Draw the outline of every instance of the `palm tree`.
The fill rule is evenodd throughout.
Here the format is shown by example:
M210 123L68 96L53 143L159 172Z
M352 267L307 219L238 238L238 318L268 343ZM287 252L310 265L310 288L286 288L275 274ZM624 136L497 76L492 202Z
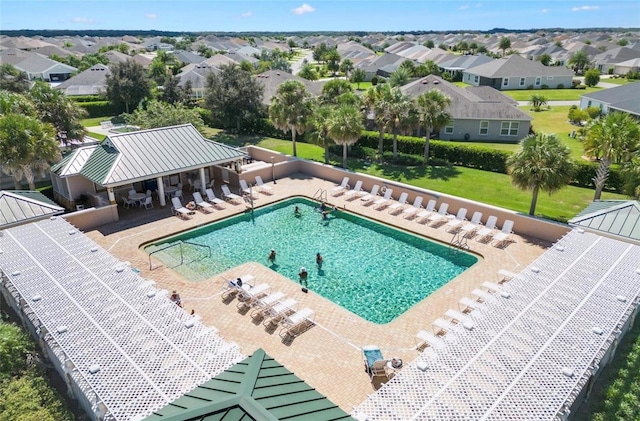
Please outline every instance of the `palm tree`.
M532 106L534 111L539 112L543 106L547 105L547 100L545 96L538 94L534 94L531 96L530 103Z
M333 79L323 84L322 91L320 97L320 103L327 104L336 105L340 100L339 98L344 94L349 93L353 93L353 88L351 84L347 80L341 79Z
M580 72L589 65L591 60L585 51L578 51L572 55L566 63L572 66L575 73Z
M329 134L329 131L331 127L331 120L333 116L333 111L331 107L326 105L315 104L312 116L309 121L310 131L308 134L309 140L316 145L323 147L324 151L324 160L325 164L329 164L329 147L332 140Z
M317 73L315 70L314 66L309 63L305 63L300 71L297 75L302 78L309 80L316 80L319 78Z
M586 129L587 133L585 141L585 152L589 155L599 159L599 166L594 178L595 190L594 200L599 200L603 189L609 174L609 170L612 163L617 162L624 163L629 160L632 151L637 150L640 139L640 126L629 114L621 112L610 112L604 116L592 121Z
M357 85L357 90L360 90L360 83L364 81L366 77L366 73L363 69L359 68L355 68L352 72L349 79L351 83L356 83Z
M354 64L352 60L348 58L346 58L341 62L340 67L340 71L344 73L345 77L349 78L351 72L354 68Z
M507 160L508 173L510 174L512 183L520 189L532 191L532 198L529 215L534 215L539 191L545 191L550 194L563 188L571 179L574 167L568 148L562 144L555 134L538 133L534 135L530 135L521 141L520 149L510 156Z
M538 61L545 66L549 66L551 63L553 59L549 54L543 54L539 57Z
M389 122L385 100L390 94L390 88L389 84L380 84L368 89L364 95L363 99L365 112L366 115L373 114L374 121L379 133L378 148L379 155L383 154L384 135L388 128Z
M364 128L362 120L362 116L358 108L350 105L340 105L335 111L329 123L329 136L338 144L343 145L343 168L347 169L347 147L357 142Z
M397 139L398 131L407 124L405 120L409 118L411 108L414 106L406 95L401 91L399 87L394 87L385 96L384 100L387 110L388 121L393 135L393 159L397 158L398 153L397 146Z
M509 38L507 37L502 37L499 42L499 48L503 51L502 56L504 57L507 49L511 48L511 42Z
M445 110L451 103L451 98L444 94L438 90L433 89L419 96L416 100L420 123L425 126L425 145L424 154L425 162L427 162L429 157L430 135L434 129L437 130L448 123L451 119L451 115Z
M302 83L296 80L287 80L278 87L276 95L272 100L269 110L269 116L274 126L285 133L290 131L292 136L293 156L297 156L296 143L296 134L302 134L305 130L312 111L310 96L305 87Z
M389 79L389 84L393 87L399 87L408 83L409 80L412 76L411 70L406 67L400 66L391 75Z

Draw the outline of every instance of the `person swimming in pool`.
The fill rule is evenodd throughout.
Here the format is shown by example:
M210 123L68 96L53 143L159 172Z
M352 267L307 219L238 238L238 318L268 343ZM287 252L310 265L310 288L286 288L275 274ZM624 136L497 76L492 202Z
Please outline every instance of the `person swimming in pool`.
M276 257L276 253L275 249L271 249L267 260L271 263L275 263Z
M294 212L294 216L296 217L300 217L301 215L301 214L300 210L298 206L295 206Z

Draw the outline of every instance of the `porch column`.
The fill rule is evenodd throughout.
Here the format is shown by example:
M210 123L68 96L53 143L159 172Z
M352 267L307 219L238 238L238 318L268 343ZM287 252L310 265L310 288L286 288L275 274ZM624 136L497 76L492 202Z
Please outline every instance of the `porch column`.
M116 204L116 199L113 188L112 187L108 187L107 190L109 202L111 205Z
M156 178L157 185L158 189L158 197L160 204L161 208L162 207L166 206L165 195L164 187L163 178L162 176Z
M205 168L203 167L199 169L199 173L201 185L201 192L204 192L207 187L206 185Z

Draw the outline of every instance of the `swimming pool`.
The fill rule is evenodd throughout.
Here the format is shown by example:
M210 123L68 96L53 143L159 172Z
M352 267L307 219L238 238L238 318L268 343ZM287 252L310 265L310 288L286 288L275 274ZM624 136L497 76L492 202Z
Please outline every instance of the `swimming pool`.
M447 247L420 237L340 210L331 213L325 221L317 210L318 203L302 198L293 198L255 210L254 214L245 213L161 240L144 248L149 253L156 251L153 256L191 280L203 280L249 261L257 261L297 283L300 267L306 267L309 273L308 282L309 289L373 323L384 324L390 322L418 302L477 262L476 256L462 252L451 252ZM275 264L269 264L267 258L272 247L277 253ZM320 269L315 263L316 252L322 254L324 261ZM294 216L295 205L299 207L302 216ZM181 265L180 249L184 259ZM181 242L182 246L170 247Z

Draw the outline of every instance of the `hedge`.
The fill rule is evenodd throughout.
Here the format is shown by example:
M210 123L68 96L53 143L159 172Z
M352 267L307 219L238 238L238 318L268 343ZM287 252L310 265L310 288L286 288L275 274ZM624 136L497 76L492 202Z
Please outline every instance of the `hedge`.
M69 98L76 102L81 103L91 102L104 101L105 99L104 95L78 95L76 96L69 96Z
M86 110L88 114L88 118L93 118L107 116L111 116L118 113L109 101L95 101L91 102L79 102L78 105L82 108Z
M576 171L570 184L580 187L594 189L595 187L593 180L596 174L599 164L581 161L576 161ZM610 167L610 172L604 187L604 190L618 193L624 193L624 179L617 167Z

